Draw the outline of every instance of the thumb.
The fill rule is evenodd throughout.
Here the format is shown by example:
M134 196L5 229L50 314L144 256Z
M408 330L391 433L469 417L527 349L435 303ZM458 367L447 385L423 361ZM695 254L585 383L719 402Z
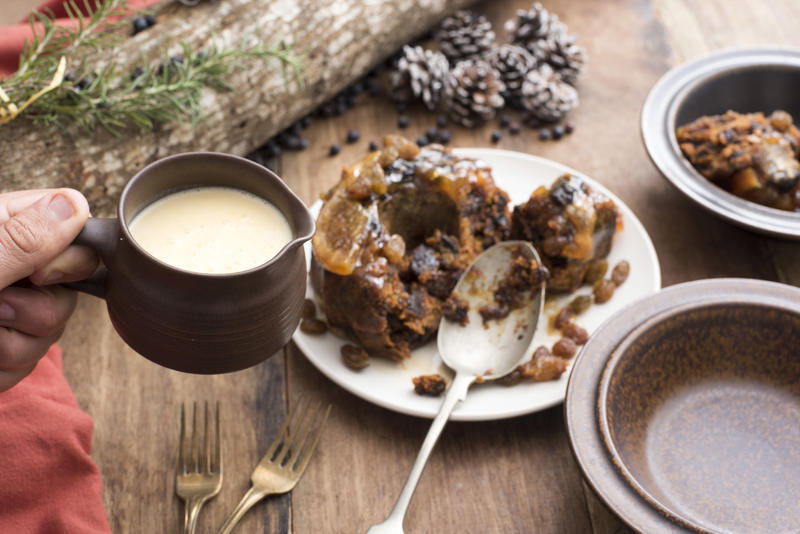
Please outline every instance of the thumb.
M79 192L69 189L58 189L47 192L36 202L12 214L0 227L0 290L21 279L27 277L46 264L67 248L80 231L88 218L89 210L86 200Z

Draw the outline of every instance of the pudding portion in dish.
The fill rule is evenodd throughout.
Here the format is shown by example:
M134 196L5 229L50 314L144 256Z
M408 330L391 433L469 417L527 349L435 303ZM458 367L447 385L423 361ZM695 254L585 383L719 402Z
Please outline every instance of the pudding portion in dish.
M800 131L793 123L792 117L784 111L776 111L767 117L761 112L745 114L729 111L722 115L705 116L678 128L676 134L677 141L684 155L700 174L724 189L740 197L769 207L791 211L800 211Z
M510 218L508 195L495 184L488 166L474 159L458 157L437 144L421 148L400 136L386 136L382 149L373 152L351 167L344 169L341 180L325 195L313 241L312 282L320 298L329 326L355 339L372 355L383 355L400 361L410 357L410 350L426 341L437 330L443 311L442 307L463 271L479 253L489 246L508 237Z

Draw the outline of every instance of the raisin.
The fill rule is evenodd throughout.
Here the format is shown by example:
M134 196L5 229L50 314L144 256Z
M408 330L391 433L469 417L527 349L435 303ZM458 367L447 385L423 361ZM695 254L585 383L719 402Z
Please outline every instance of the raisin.
M554 344L552 348L552 354L562 358L569 359L573 357L577 351L577 347L576 343L572 339L567 337L563 337Z
M555 328L560 330L566 326L572 319L574 315L574 313L570 306L566 306L560 310L555 319L554 324Z
M577 345L581 345L585 344L588 340L588 332L583 328L574 323L571 322L564 326L562 330L563 335L573 340Z
M594 284L598 281L601 280L608 270L608 264L606 260L600 259L595 259L590 262L584 276L584 282L590 284Z
M316 307L314 303L311 299L305 299L303 304L302 319L311 319L315 317L316 313Z
M346 344L341 347L340 351L342 359L346 366L355 370L359 370L367 367L370 363L368 353L362 348L358 346L349 344Z
M630 270L630 265L625 259L616 264L612 271L611 280L615 286L619 286L625 282L629 274Z
M595 300L599 305L608 301L612 298L616 286L612 280L608 279L602 279L595 283L593 287L593 292Z
M302 320L300 326L300 330L306 334L315 335L319 335L324 333L327 331L327 327L326 322L313 318Z
M579 295L572 299L572 300L569 304L569 308L575 315L579 315L585 311L591 306L593 299L591 295Z

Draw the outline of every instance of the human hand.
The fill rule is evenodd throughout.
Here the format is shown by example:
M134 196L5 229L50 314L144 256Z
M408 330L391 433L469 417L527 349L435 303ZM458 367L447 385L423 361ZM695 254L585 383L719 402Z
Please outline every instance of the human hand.
M84 225L89 215L88 202L79 192L69 189L49 189L0 194L0 391L7 390L31 372L52 343L60 337L76 303L76 293L57 284L83 279L94 271L98 262L95 253L86 247L70 245ZM30 287L11 286L15 282L28 278Z

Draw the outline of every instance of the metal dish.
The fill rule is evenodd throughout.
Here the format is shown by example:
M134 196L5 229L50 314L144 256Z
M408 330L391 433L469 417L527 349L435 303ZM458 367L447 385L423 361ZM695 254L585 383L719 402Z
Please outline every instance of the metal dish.
M728 110L747 112L785 110L795 117L800 117L800 101L795 96L800 93L800 49L756 48L724 51L682 64L666 73L651 90L643 106L641 117L641 132L646 149L653 163L676 188L696 203L733 223L758 232L791 239L800 239L800 214L767 207L740 198L715 185L695 170L682 154L675 138L676 127L704 115L721 114Z

